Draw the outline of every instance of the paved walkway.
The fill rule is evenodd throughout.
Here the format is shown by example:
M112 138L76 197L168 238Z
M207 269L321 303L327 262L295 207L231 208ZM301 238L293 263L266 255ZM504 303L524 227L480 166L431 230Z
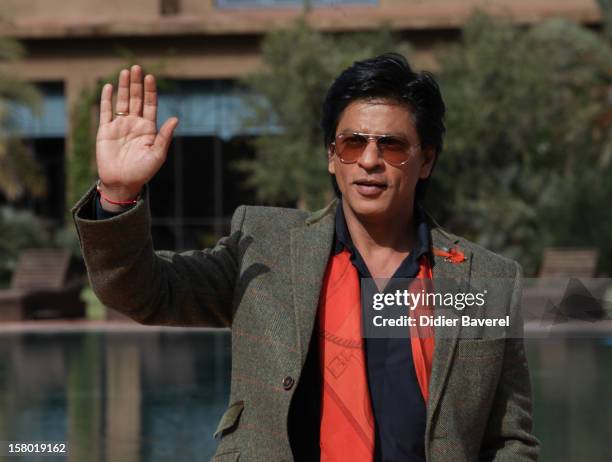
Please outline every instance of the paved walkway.
M203 327L179 327L157 326L142 325L132 321L116 321L96 320L79 319L75 320L37 320L14 322L0 323L0 333L51 332L141 332L172 331L170 332L187 331L191 332L198 331L208 332L213 331L228 330L230 329L223 329Z

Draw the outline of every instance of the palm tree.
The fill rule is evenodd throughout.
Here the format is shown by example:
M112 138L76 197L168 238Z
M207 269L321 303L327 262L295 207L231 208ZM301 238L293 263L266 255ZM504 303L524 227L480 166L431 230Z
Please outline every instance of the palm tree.
M46 181L41 168L28 148L14 131L14 122L12 118L14 114L14 107L20 105L28 107L36 112L40 111L40 96L35 87L30 84L21 81L6 70L6 64L14 62L20 59L24 53L23 47L15 40L0 37L0 190L9 201L15 201L23 196L27 192L34 196L44 195L46 191Z

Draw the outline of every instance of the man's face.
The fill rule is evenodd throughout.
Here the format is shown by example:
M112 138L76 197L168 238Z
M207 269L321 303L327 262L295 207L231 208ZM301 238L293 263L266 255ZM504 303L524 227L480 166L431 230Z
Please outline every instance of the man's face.
M344 207L349 207L356 216L367 221L372 220L389 220L411 211L414 200L416 185L419 179L427 178L431 171L435 157L434 149L430 148L423 150L410 111L406 107L387 100L356 100L349 104L342 114L336 130L336 134L354 132L373 134L390 134L405 138L412 147L407 160L403 165L395 166L384 161L375 142L371 139L356 163L343 163L337 155L332 155L333 151L329 149L328 171L335 175L338 186L342 194Z

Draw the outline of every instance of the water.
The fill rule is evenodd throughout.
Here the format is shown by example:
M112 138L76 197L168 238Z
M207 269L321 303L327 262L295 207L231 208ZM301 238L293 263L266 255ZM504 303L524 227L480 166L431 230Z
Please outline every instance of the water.
M541 461L598 462L608 462L612 460L612 339L593 338L589 339L571 338L573 339L529 339L525 341L532 380L534 411L534 421L535 433L542 443Z
M3 334L0 339L0 440L63 441L69 444L69 461L181 461L210 459L217 445L212 435L229 399L230 337L227 331L186 333L182 332L139 331L126 333L98 332Z
M70 455L62 460L96 462L111 461L147 462L209 460L217 445L212 435L228 401L231 353L229 331L138 329L125 332L33 332L0 334L0 440L63 441L68 442ZM535 432L542 442L542 461L612 461L612 341L603 339L579 339L563 340L525 340L533 384ZM9 460L61 460L22 457Z

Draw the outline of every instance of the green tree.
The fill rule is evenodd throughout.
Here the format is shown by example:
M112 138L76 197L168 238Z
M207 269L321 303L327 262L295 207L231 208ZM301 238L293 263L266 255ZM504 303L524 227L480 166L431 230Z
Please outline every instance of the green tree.
M254 113L247 123L254 126L266 125L272 121L280 130L257 137L254 141L256 159L239 162L238 167L248 173L247 185L254 188L260 201L268 203L297 203L300 208L317 208L331 197L331 184L326 169L327 162L319 122L321 106L327 90L336 76L355 61L388 51L408 51L384 25L378 32L330 36L313 30L302 17L286 29L275 30L266 35L262 45L263 68L243 81L255 96L248 99L248 103Z
M461 42L436 48L437 75L447 107L445 147L436 167L427 199L428 208L451 230L522 262L528 274L536 271L544 246L596 246L602 251L603 271L611 271L612 253L612 208L607 206L612 196L612 109L610 103L612 49L605 36L569 21L554 19L527 28L477 13L465 25ZM321 103L332 79L354 61L401 47L387 28L378 33L331 36L312 30L302 18L289 29L273 31L266 36L262 48L264 68L245 82L258 97L251 102L256 112L250 123L262 125L274 121L280 130L255 139L256 159L239 164L249 174L248 185L255 188L259 201L271 203L297 202L300 207L316 208L323 203L330 191L321 131L318 126Z
M66 163L66 182L67 204L74 204L94 181L95 177L95 135L93 122L94 118L94 113L102 84L98 83L92 88L85 88L81 89L79 97L71 109L71 122L72 130L70 134L72 138L71 151ZM68 209L66 211L66 221L71 222Z
M609 262L612 252L609 236L612 230L612 214L608 205L612 192L609 179L612 172L612 137L608 93L611 80L612 49L606 39L579 25L559 19L547 21L526 29L502 20L495 20L477 13L464 28L462 43L438 50L437 56L440 63L439 79L447 106L447 126L446 145L434 174L428 202L451 230L462 233L484 245L520 260L530 273L536 269L543 247L549 245L588 245L600 247Z
M597 0L598 5L602 15L604 33L606 33L609 38L612 38L612 0Z
M23 55L25 49L15 40L4 38L0 38L0 190L9 201L15 201L27 193L37 196L45 195L46 189L46 182L42 169L14 130L13 109L18 105L29 107L35 111L40 111L40 96L33 86L18 79L6 70L6 65L20 59Z

